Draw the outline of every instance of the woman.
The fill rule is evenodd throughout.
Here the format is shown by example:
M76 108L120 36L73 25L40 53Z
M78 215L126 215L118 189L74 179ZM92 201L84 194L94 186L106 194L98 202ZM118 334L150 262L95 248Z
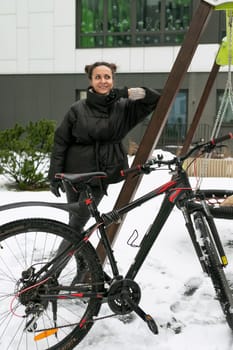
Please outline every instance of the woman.
M61 124L55 131L54 143L49 172L50 186L52 193L56 196L60 196L60 190L64 191L61 181L55 179L54 175L61 172L76 173L80 173L96 171L104 171L109 175L105 180L92 184L93 193L97 204L99 203L106 192L108 184L115 183L121 181L120 170L128 167L127 155L122 145L122 140L133 127L144 119L147 115L153 111L157 104L159 99L159 93L147 88L130 88L118 89L114 88L114 75L116 71L116 65L111 63L103 62L97 62L84 68L90 81L90 86L87 90L87 98L76 102L72 105ZM82 205L83 201L80 194L74 192L70 186L66 184L65 189L68 202L79 202L80 204L76 214L70 214L70 225L80 232L89 218L89 212L86 206Z

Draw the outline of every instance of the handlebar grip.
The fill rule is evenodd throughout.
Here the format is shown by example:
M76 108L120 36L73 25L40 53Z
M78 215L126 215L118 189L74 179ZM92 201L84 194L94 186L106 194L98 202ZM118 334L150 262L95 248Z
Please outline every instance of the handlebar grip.
M210 141L212 145L215 145L222 142L223 141L230 139L233 139L233 134L231 133L229 133L225 135L218 138L214 138Z
M137 166L132 168L126 169L121 170L120 173L121 176L124 177L129 174L132 173L136 173L134 172L140 173L141 171L142 166L141 165L137 165Z

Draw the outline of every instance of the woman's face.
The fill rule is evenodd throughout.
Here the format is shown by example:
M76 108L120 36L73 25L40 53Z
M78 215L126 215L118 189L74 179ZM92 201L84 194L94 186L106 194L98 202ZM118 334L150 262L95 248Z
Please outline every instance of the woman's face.
M109 67L102 65L103 66L98 66L94 68L92 73L92 77L90 81L92 87L95 91L96 93L106 95L104 94L108 94L113 87L113 75L111 70Z

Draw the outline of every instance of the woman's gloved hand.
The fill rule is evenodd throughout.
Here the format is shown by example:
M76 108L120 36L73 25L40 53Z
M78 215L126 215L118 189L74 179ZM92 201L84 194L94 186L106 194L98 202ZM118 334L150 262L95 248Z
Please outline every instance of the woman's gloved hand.
M136 88L129 88L128 91L129 99L134 100L142 99L144 98L146 94L145 89L138 87Z
M61 195L60 191L65 192L65 189L63 184L61 180L59 179L55 179L50 182L50 190L56 197L60 197Z

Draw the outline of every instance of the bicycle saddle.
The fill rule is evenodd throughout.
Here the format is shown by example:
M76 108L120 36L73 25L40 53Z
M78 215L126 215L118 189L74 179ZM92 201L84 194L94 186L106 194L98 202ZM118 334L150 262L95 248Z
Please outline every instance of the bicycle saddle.
M107 174L104 172L92 172L88 173L59 173L55 174L55 178L70 182L71 183L78 183L91 181L92 179L99 178L103 178L107 177Z

